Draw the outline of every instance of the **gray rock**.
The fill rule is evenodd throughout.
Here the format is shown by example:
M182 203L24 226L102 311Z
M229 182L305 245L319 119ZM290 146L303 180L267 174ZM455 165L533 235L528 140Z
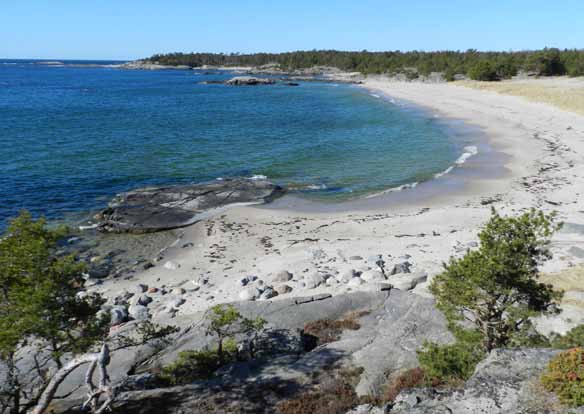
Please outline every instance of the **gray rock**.
M417 366L416 350L427 340L443 344L452 340L443 317L434 307L433 301L396 290L385 292L359 292L337 295L323 294L300 298L281 299L277 301L237 302L233 304L243 316L250 318L263 317L270 327L269 336L260 342L272 344L264 352L276 347L275 356L224 369L226 376L195 386L163 388L153 390L124 392L116 400L116 410L128 414L159 414L162 406L168 414L209 412L203 411L218 393L216 386L229 385L230 389L244 391L224 398L239 403L249 394L247 384L257 384L261 398L253 399L262 403L242 412L267 413L276 412L271 403L282 398L264 398L264 394L273 389L312 383L315 373L324 372L333 365L364 367L357 389L361 396L377 390L386 382L386 375L407 368ZM112 361L108 367L112 384L127 376L127 372L142 361L141 369L149 369L173 363L181 351L202 349L215 343L215 338L205 335L210 313L204 311L185 315L166 314L166 321L183 329L162 349L155 346L114 352ZM299 333L308 322L323 319L339 320L350 313L361 314L361 310L369 312L359 317L360 330L346 330L339 340L317 348L307 353L301 353ZM84 371L80 370L60 389L64 393L83 382ZM79 390L79 400L85 400L85 390ZM133 321L119 328L123 333ZM233 412L232 405L221 412Z
M413 273L400 273L393 275L388 278L388 281L394 288L402 290L411 290L415 288L417 284L425 282L427 279L427 273L423 272L417 272Z
M466 383L462 390L432 395L431 391L408 391L399 395L391 412L399 414L430 414L438 413L471 414L478 413L501 414L516 413L521 414L551 412L538 404L543 403L546 397L534 387L541 373L553 356L557 355L561 351L548 349L498 349L491 352L488 357L477 366L474 373Z
M377 282L384 281L387 279L386 278L382 272L378 271L366 271L368 272L363 272L360 277L365 281L368 282Z
M352 269L349 270L344 272L343 272L339 279L342 283L346 283L350 281L353 277L355 277L359 276L359 274L356 270Z
M278 293L271 287L266 287L259 297L259 300L267 300L272 298L278 295Z
M130 317L135 320L140 321L148 320L150 317L147 307L142 305L136 304L137 305L132 305L128 308L128 312Z
M119 325L121 324L128 321L128 317L129 317L127 308L125 306L121 306L117 305L119 306L113 306L110 310L110 318L111 316L110 325L113 326Z
M144 306L148 306L153 300L150 296L144 294L139 297L137 301L137 304Z
M356 261L363 260L362 256L356 255L354 255L349 257L349 260Z
M278 295L283 295L289 293L293 291L293 288L290 286L286 284L281 284L283 285L276 285L274 288Z
M353 277L347 284L347 286L353 287L357 287L362 285L366 282L360 277Z
M305 278L305 285L307 289L313 289L319 286L325 282L325 278L320 274L319 273L315 273Z
M364 404L356 407L346 413L347 414L384 414L388 412L389 408L390 407L377 407L370 404Z
M291 273L287 271L280 271L282 272L277 273L272 280L275 282L284 283L289 281L292 280L293 276L292 273Z
M251 283L258 279L257 276L253 275L248 275L240 280L241 287L242 286L246 286L250 283Z
M180 264L171 261L167 261L163 266L165 269L172 270L177 270L180 268Z
M243 202L268 202L285 193L282 188L266 180L258 179L232 178L200 184L139 189L118 195L109 203L109 207L95 217L99 220L98 230L105 232L124 233L122 232L145 233L182 227L198 222L206 211L231 204Z
M186 301L186 299L182 298L175 298L171 300L170 300L167 305L168 307L177 308L183 305Z
M411 264L409 261L405 260L403 261L395 264L390 273L392 275L398 274L401 273L410 273Z
M270 85L275 83L274 79L260 78L253 77L247 76L239 76L226 81L225 84L230 85L238 86L261 85Z
M247 287L240 292L238 296L239 300L246 301L253 301L257 299L261 296L261 291L255 287Z

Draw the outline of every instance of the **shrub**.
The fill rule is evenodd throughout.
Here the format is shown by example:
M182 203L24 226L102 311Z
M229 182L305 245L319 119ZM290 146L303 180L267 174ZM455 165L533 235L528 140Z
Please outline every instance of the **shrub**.
M162 369L160 376L161 379L171 385L176 385L187 384L197 380L209 379L220 368L227 363L235 361L237 353L237 345L235 341L228 339L223 343L223 361L220 360L216 349L206 349L198 351L192 350L184 351L180 352L176 361Z
M433 385L456 385L468 379L473 373L476 366L483 358L485 354L483 348L475 343L469 342L457 341L456 343L448 345L441 345L433 343L425 343L423 349L418 352L418 358L421 367L424 373L425 380Z
M494 81L499 79L495 65L488 61L480 61L469 69L468 75L471 79L481 81Z
M468 251L462 259L452 258L445 266L445 271L434 278L430 286L430 290L436 299L438 308L444 312L447 319L452 323L464 320L474 325L475 330L481 334L483 346L487 352L498 347L510 346L518 334L531 332L530 319L539 315L557 312L557 304L562 296L561 292L554 291L553 286L538 282L539 266L551 257L549 246L552 233L561 226L554 223L555 216L532 210L517 217L500 217L493 208L491 218L479 234L480 249Z
M425 374L422 368L417 367L412 369L407 370L391 380L387 385L383 397L383 402L393 402L402 390L414 388L423 385L425 378Z
M551 360L546 370L541 378L542 385L548 390L557 394L561 402L573 407L584 405L584 349L580 348L575 348L570 350L563 352Z
M544 50L536 52L529 57L528 62L528 67L539 75L547 76L558 75L562 75L566 73L566 69L561 59L560 51L557 49L552 48L552 49L545 48Z
M187 384L195 380L206 379L210 378L219 367L219 362L216 351L212 350L205 350L201 351L181 351L176 361L162 369L162 373L160 375L161 379L171 385L176 385Z
M579 325L571 330L563 336L557 336L552 339L551 343L552 347L559 349L567 349L579 347L584 347L584 325Z

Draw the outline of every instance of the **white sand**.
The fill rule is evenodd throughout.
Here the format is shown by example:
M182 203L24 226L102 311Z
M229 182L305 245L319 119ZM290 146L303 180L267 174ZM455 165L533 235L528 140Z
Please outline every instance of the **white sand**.
M181 286L188 291L179 312L184 314L203 309L213 304L237 300L242 288L239 280L253 274L271 286L273 274L286 269L295 275L289 284L294 291L279 297L302 296L326 292L334 294L357 289L375 289L374 283L350 287L331 278L331 284L312 289L303 288L304 278L317 272L336 275L352 269L363 270L375 266L366 260L374 254L382 254L389 268L401 256L410 254L414 269L434 275L441 270L441 264L452 255L461 255L489 215L491 205L505 213L516 213L532 206L547 211L557 210L562 221L584 224L584 117L520 98L448 84L394 83L378 79L365 81L365 87L383 94L429 108L438 116L456 118L483 128L494 148L508 155L505 164L506 170L495 179L470 180L461 190L432 197L413 197L397 203L391 196L347 205L350 211L334 212L303 205L298 209L288 207L294 200L264 207L240 206L187 228L180 240L166 251L160 264L130 279L105 282L99 289L109 296L119 295L123 290L135 291L138 282L157 287ZM555 257L544 270L559 270L583 261L567 251L574 246L584 247L584 234L559 233L554 240ZM157 313L156 303L167 303L173 295L156 293L151 312ZM173 270L164 267L167 260L181 267ZM422 284L415 289L417 293L428 294ZM486 206L480 202L489 198L498 200ZM473 167L470 163L461 167L458 174ZM180 247L189 241L195 245L188 247ZM360 255L364 260L350 258ZM197 285L201 287L196 291L190 291Z

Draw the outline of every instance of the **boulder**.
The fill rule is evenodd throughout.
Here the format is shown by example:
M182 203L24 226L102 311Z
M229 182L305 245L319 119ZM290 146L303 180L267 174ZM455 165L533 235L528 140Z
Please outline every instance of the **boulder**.
M266 287L261 294L259 298L259 300L267 300L272 298L278 295L278 293L271 287Z
M97 215L98 224L97 229L103 232L121 233L125 232L136 233L146 233L188 226L200 220L206 211L236 203L249 202L268 202L285 193L283 188L263 179L232 178L232 179L216 180L208 183L174 186L145 188L119 194L110 202L108 207Z
M283 295L292 292L293 288L290 286L286 284L282 284L280 285L276 285L274 288L274 289L278 295Z
M261 296L261 291L255 287L247 287L240 292L238 296L239 300L246 301L253 301L257 299Z
M368 272L363 272L360 277L365 281L368 282L376 282L385 281L386 279L385 275L382 272L378 271L366 271Z
M113 306L110 310L110 326L116 326L128 321L128 317L129 317L128 311L126 307L118 305L119 306Z
M551 359L561 351L546 349L496 349L491 352L485 360L478 364L474 373L461 390L437 393L430 390L408 390L399 394L391 411L392 414L440 414L444 413L463 414L485 413L494 414L523 413L562 413L567 411L549 410L550 402L537 386L539 376Z
M230 85L238 86L261 85L270 85L276 82L272 79L264 78L260 78L248 76L240 76L232 78L226 81L225 84Z
M403 273L410 273L410 271L411 263L407 260L405 260L395 264L390 273L392 275Z
M388 282L395 288L401 290L411 290L415 288L417 284L422 283L426 281L428 276L426 272L418 272L414 273L408 273L406 274L400 273L393 275L388 278Z
M305 285L307 289L313 289L319 286L325 282L325 278L320 274L316 273L306 277L305 281Z
M340 277L339 278L340 281L344 283L348 283L352 278L359 276L359 272L353 269L351 269L342 273Z
M131 305L128 309L129 316L133 319L139 321L144 321L149 319L150 317L147 307L142 305L137 304L135 305Z
M293 279L293 274L288 271L284 270L276 274L273 278L273 282L285 283Z
M353 277L347 284L347 286L353 287L357 287L362 285L366 282L360 277Z
M144 306L148 306L153 300L150 296L144 294L140 296L137 301L137 304Z

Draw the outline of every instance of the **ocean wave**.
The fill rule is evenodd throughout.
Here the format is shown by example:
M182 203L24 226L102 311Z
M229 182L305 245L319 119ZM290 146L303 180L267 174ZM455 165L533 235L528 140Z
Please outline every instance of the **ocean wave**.
M464 164L468 159L477 154L478 154L478 148L475 146L466 146L463 153L455 162L455 164L460 165Z
M381 195L387 194L395 192L400 192L406 190L415 188L419 183L417 182L412 182L414 183L409 183L394 187L366 196L365 198L372 198L377 197Z
M328 189L327 185L325 184L310 184L292 183L288 183L286 186L287 189L291 191L313 191L324 190Z
M448 168L441 172L434 175L434 179L439 178L453 171L455 167L460 166L466 162L470 158L478 153L478 148L475 146L464 146L464 151L454 163L455 164L448 167ZM390 188L386 190L368 195L364 198L373 198L382 195L395 192L400 192L406 190L415 188L420 182L414 182L412 183L404 184L399 186Z
M266 180L268 177L264 175L254 175L248 178L251 180Z
M378 98L379 100L380 96L376 94L370 93L369 95L375 98Z

